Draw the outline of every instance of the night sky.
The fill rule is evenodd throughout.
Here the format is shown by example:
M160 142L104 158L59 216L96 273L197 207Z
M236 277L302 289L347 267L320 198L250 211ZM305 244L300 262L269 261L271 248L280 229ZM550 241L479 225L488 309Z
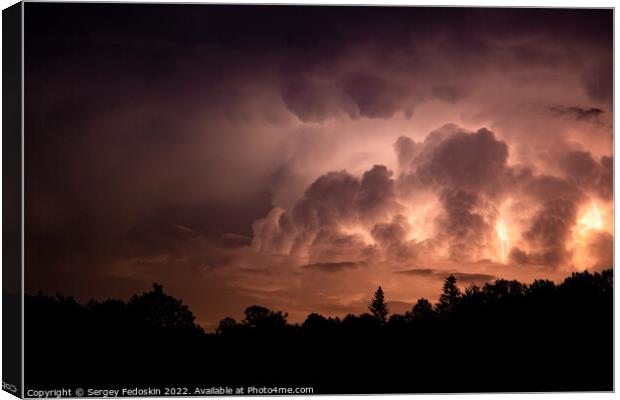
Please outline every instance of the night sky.
M207 331L225 316L239 317L247 305L258 304L289 312L294 323L313 311L333 316L364 312L373 290L381 284L393 311L403 312L422 296L435 301L446 274L454 273L461 284L481 284L500 277L528 282L535 278L560 279L574 271L610 268L613 248L612 115L612 10L419 8L25 3L26 291L61 292L81 300L127 297L148 290L153 282L161 282L167 292L186 302Z

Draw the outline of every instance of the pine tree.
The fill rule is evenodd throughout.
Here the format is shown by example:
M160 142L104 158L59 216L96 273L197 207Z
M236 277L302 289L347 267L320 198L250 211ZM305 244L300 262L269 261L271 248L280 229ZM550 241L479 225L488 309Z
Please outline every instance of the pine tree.
M437 305L438 311L442 314L446 314L451 312L456 306L460 299L461 293L459 289L456 285L457 280L451 273L445 280L443 285L442 294L440 295L439 302Z
M378 321L382 324L386 323L389 312L388 306L385 300L384 293L381 287L379 286L374 295L373 299L368 307L370 312L375 318Z

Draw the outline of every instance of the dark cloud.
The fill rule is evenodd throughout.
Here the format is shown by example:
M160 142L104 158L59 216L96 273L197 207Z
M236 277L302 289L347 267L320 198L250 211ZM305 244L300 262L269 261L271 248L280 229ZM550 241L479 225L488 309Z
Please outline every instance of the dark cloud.
M395 271L395 273L400 274L412 275L425 276L430 276L434 275L436 271L433 269L429 269L422 268L418 269L412 269Z
M393 117L397 112L401 111L407 116L411 116L413 110L412 89L406 85L382 77L374 73L362 73L345 69L341 71L344 67L336 64L327 66L323 65L303 74L295 73L282 84L282 99L288 109L302 121L307 122L319 122L329 118L337 117L343 114L352 119L357 119L361 117L385 119ZM332 69L339 71L338 75L322 75Z
M560 199L547 202L536 214L529 229L523 233L523 237L527 242L530 248L527 253L515 247L511 255L516 262L523 263L530 263L555 267L566 261L570 254L566 247L566 242L576 219L577 212L577 208L575 203L569 200Z
M410 229L408 221L401 215L397 215L391 223L379 223L375 225L371 231L372 237L379 243L387 247L399 244L406 240L409 229Z
M445 215L441 215L436 221L438 228L447 239L449 246L450 257L456 260L466 260L477 259L481 257L486 246L493 231L490 222L479 210L485 206L483 202L475 192L470 192L462 190L455 190L447 189L442 192L440 200L445 211Z
M430 160L417 168L417 175L422 182L437 185L468 190L493 192L500 184L499 180L506 166L508 151L506 143L497 140L492 132L483 128L474 133L457 133L441 141L432 154Z
M319 122L331 117L337 116L341 113L352 115L356 113L355 105L341 93L338 86L332 83L328 84L314 84L300 77L298 80L293 80L287 83L282 89L282 99L289 110L299 118L302 122Z
M457 272L453 272L431 269L409 269L397 271L394 273L401 274L418 276L427 277L438 280L445 280L449 275L453 275L459 283L482 284L498 279L496 276L488 274Z
M408 115L412 114L412 110L407 108L403 109L403 103L406 107L407 101L407 97L411 95L409 90L395 82L393 82L369 75L355 75L348 78L344 84L344 90L347 95L356 105L359 116L373 118L391 118L397 111L402 110Z
M458 134L467 134L472 133L454 124L444 124L443 126L430 132L422 141L417 142L408 137L404 136L399 137L393 145L401 172L415 173L417 168L423 165L430 163L439 145L444 141Z
M360 180L345 171L338 172L330 172L320 177L309 186L303 197L295 206L293 212L294 220L299 224L305 226L328 226L343 222L354 222L357 217L357 201L360 188Z
M600 116L605 112L598 108L591 108L571 107L553 106L549 108L552 113L559 116L568 116L580 121L591 121L598 122Z
M318 38L333 37L332 41L327 43L315 38L314 43L327 44L328 52L322 46L303 46L301 54L296 54L287 62L291 65L283 71L282 98L289 110L303 121L317 122L342 116L354 119L361 117L386 119L401 112L407 117L412 117L415 108L423 102L435 99L452 104L460 102L478 88L470 79L462 79L463 72L473 78L486 71L508 72L525 69L539 73L575 68L575 49L589 54L595 41L597 56L606 50L611 53L610 34L612 27L609 16L602 12L579 15L570 10L564 12L544 10L530 11L526 14L481 8L444 10L443 18L438 18L430 9L417 8L405 10L401 15L385 16L381 10L368 17L377 31L370 35L370 27L352 23L346 17L333 24L337 11L316 26L326 27ZM593 58L581 68L584 90L597 101L610 98L611 72L609 59L601 62ZM571 32L562 24L577 24L578 28ZM362 51L366 55L360 59Z
M466 97L468 91L466 87L457 85L438 85L432 87L431 90L433 94L437 99L450 103L455 103L461 100Z
M569 180L558 177L546 175L535 176L528 174L522 176L523 181L519 182L522 186L523 194L536 200L541 205L557 200L561 200L574 205L583 197L583 192Z
M493 275L487 274L466 273L462 272L454 272L453 274L458 281L466 283L472 283L479 284L488 282L493 281L497 279L497 277ZM447 273L446 276L447 278Z
M420 251L420 244L413 240L409 240L408 236L412 228L406 217L397 213L393 218L391 222L387 223L378 223L369 231L376 244L382 248L385 253L385 257L389 259L401 261L411 260L416 258Z
M572 151L565 155L560 161L561 165L565 169L568 179L576 185L579 189L588 191L604 199L609 199L613 194L613 174L612 161L611 157L603 156L598 162L594 159L590 152L584 151Z
M577 185L584 186L590 186L594 183L598 182L601 172L601 165L595 161L590 152L582 151L574 151L567 154L562 161L566 170L568 177L574 181Z
M395 182L392 178L393 172L382 165L375 165L371 170L364 172L357 197L357 204L360 214L363 219L369 219L373 221L380 220L384 220L390 215L402 208L397 202Z
M321 263L317 263L304 265L302 268L324 272L332 273L339 272L344 270L355 269L367 266L366 262L359 262L343 261L345 262Z
M582 81L586 92L591 100L599 102L610 108L613 97L613 64L610 59L606 59L591 67L582 74Z

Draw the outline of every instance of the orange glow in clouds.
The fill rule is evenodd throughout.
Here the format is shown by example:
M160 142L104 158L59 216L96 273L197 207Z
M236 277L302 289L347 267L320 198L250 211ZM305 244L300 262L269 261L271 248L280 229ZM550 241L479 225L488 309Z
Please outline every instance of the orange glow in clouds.
M591 204L581 211L576 224L573 230L573 246L574 256L573 260L575 267L579 270L584 270L592 267L596 260L591 253L590 247L593 239L601 232L609 232L611 224L606 221L608 214L605 210L601 211L596 203L592 200Z
M502 262L506 262L507 257L510 247L510 243L505 224L502 218L500 217L496 225L496 231L498 239L500 243L501 251L501 256L500 258Z
M593 229L595 230L599 230L603 228L604 223L596 203L592 200L591 206L581 217L578 222L578 227L586 231Z

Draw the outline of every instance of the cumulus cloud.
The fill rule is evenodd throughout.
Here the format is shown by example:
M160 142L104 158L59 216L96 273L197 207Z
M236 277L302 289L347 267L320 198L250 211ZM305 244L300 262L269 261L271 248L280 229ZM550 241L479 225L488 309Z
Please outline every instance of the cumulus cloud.
M495 233L492 224L495 218L484 215L485 209L483 202L476 193L462 190L452 190L448 189L441 192L441 203L446 213L439 216L436 222L441 232L441 236L446 238L449 245L449 256L456 260L473 260L483 258L489 242L492 242Z
M418 254L422 251L422 246L417 242L409 238L412 228L407 218L400 214L395 214L391 222L382 222L375 224L370 233L376 244L382 248L386 258L398 261L409 261L416 258Z
M258 251L265 250L283 253L307 255L311 260L324 262L353 256L362 257L373 253L372 245L367 241L372 241L371 228L382 221L389 221L393 214L404 209L397 201L395 182L392 178L393 172L381 165L377 165L363 173L361 179L345 171L330 172L319 177L307 188L303 196L294 205L290 211L275 208L264 218L254 222L254 235L253 248Z
M295 221L304 226L317 228L323 226L330 226L339 223L351 223L355 221L358 216L356 204L358 195L360 188L360 179L354 176L345 171L339 171L335 172L330 172L320 177L309 186L301 200L295 205L293 213Z
M393 172L389 170L383 165L375 165L371 170L364 172L361 182L359 190L357 194L356 205L359 211L361 220L379 221L389 219L390 215L402 209L402 206L397 202L395 181L392 178Z
M575 184L578 188L594 193L595 195L604 199L609 199L612 195L612 187L613 163L611 157L605 156L601 157L600 161L595 160L590 152L584 151L571 151L562 157L560 162L566 173L567 179Z
M574 225L577 211L575 203L567 200L556 200L545 203L542 208L534 217L530 227L522 236L527 242L531 250L528 253L515 248L512 254L513 259L520 263L532 263L553 266L557 266L566 261L570 254L566 247L566 243L572 226Z
M508 155L508 149L505 143L497 140L492 132L484 128L474 133L459 132L442 141L433 152L431 159L417 168L417 175L423 183L433 184L461 189L489 192L495 190L500 184L499 180L505 166Z
M343 263L351 260L397 264L409 260L443 257L452 261L471 262L488 259L556 268L572 261L572 233L580 210L590 195L605 200L611 191L609 176L610 158L605 156L597 162L589 152L566 149L554 155L561 170L560 176L537 174L530 167L508 164L509 146L488 129L470 131L449 123L432 132L420 142L401 135L393 145L400 172L397 177L386 166L376 165L357 177L345 171L330 172L316 179L290 211L274 209L265 219L255 222L254 248L259 249L267 242L272 244L270 248L305 257L314 262ZM418 217L421 211L415 201L422 193L435 199L437 207L425 212L428 217L423 224ZM505 237L500 239L498 231L500 225Z

